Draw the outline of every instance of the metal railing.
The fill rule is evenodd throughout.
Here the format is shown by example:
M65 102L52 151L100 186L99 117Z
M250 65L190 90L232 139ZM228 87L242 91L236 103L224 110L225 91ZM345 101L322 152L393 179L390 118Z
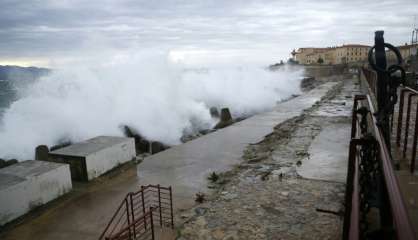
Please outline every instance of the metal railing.
M392 163L391 155L384 140L383 134L377 124L376 114L370 95L357 95L354 100L352 129L350 145L346 192L346 207L343 231L343 239L348 239L353 240L374 238L371 236L382 236L376 239L400 239L404 240L415 239L416 236L407 212L405 203L402 196ZM378 226L371 230L370 218L371 208L377 209L380 220Z
M128 240L137 239L150 239L154 240L154 221L157 221L161 227L167 227L174 228L174 222L172 196L172 187L163 187L159 185L148 185L146 186L141 186L140 190L136 192L132 192L128 193L119 206L101 235L100 235L99 240L105 239L110 240L120 240L124 239Z
M400 100L397 115L398 113L396 128L396 146L401 152L400 156L404 159L409 159L410 167L410 172L414 173L415 169L415 165L417 149L418 127L418 108L417 103L418 95L418 91L407 87L400 89ZM410 157L407 156L408 149L408 145L410 145ZM410 141L410 136L413 136L412 141ZM413 134L409 134L410 130L412 130Z
M374 98L376 98L377 94L377 76L376 72L371 69L363 67L362 70L363 75L364 73L365 79L368 85L367 88L369 88L368 91L369 94L373 95Z
M411 173L415 172L416 165L418 138L418 91L411 88L410 87L400 86L398 91L399 95L399 103L394 106L394 111L391 117L391 127L393 130L391 136L391 142L395 144L395 149L398 154L393 154L394 163L398 165L401 160L405 160L409 162L409 169ZM365 68L361 68L367 84L368 92L372 97L372 99L376 99L377 92L377 74L372 70Z
M109 240L147 240L149 239L154 240L155 238L154 229L154 225L153 216L155 209L151 208L146 213L139 218L135 220L131 223L122 228L117 232L110 235L104 237L104 239Z

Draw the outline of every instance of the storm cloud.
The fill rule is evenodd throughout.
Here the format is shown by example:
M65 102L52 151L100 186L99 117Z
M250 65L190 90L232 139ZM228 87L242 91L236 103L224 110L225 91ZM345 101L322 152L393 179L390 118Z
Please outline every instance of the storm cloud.
M159 1L139 0L127 1L93 0L89 1L51 0L30 0L24 1L0 0L0 62L30 62L44 64L78 57L77 52L81 49L87 49L99 45L115 51L125 52L134 49L161 49L175 52L179 56L204 61L210 59L227 60L235 59L267 63L287 59L292 49L307 46L330 46L350 43L373 44L373 31L382 29L386 31L386 40L394 44L402 44L409 41L414 21L414 15L418 15L418 1L414 0L391 1L329 0L310 1L306 0L283 1L263 0L258 1L250 0L240 1L236 0L224 1L201 0L197 1Z

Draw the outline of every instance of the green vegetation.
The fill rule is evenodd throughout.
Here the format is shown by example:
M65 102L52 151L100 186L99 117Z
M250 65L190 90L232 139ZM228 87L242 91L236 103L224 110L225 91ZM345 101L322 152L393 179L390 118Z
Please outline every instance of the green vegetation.
M219 180L219 176L216 172L212 172L208 178L208 180L214 183L218 181Z
M200 192L196 193L195 197L195 201L198 203L203 203L206 199L206 197L204 193Z

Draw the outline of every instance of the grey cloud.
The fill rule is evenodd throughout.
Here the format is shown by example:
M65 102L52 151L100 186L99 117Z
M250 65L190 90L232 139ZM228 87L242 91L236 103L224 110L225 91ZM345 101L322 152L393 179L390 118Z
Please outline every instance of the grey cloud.
M383 28L386 32L387 39L397 45L409 40L414 14L418 15L418 0L378 1L313 0L277 1L272 0L248 1L212 1L208 0L190 1L142 1L127 0L119 1L101 0L87 1L75 0L50 1L32 0L22 1L0 0L0 60L24 57L33 57L56 58L66 55L88 43L93 36L103 38L105 42L115 49L128 49L133 46L154 47L162 46L175 49L179 49L191 47L203 49L227 50L231 49L254 50L267 53L264 57L270 60L287 58L290 49L305 46L323 46L354 42L371 44L373 37L373 31Z

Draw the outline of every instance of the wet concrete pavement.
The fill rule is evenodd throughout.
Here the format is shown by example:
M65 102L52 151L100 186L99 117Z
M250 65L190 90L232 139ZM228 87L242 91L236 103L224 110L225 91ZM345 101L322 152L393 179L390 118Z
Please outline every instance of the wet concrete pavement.
M412 225L417 227L418 225L418 177L417 175L413 175L407 170L402 170L400 171L396 171L396 173L403 196L407 209ZM415 231L417 239L418 237L418 231L416 230Z
M319 180L331 181L345 183L347 172L347 163L351 129L351 118L353 102L353 98L355 94L359 94L358 86L354 85L352 80L345 80L342 90L331 100L324 103L309 116L316 117L320 117L325 124L318 136L316 136L308 150L308 158L304 160L302 165L297 170L298 174L305 178Z
M137 190L139 185L154 184L169 185L173 186L175 210L191 207L194 203L195 192L207 192L207 175L211 172L227 171L234 165L239 163L245 147L249 144L261 141L265 136L273 131L274 126L284 121L301 114L303 110L309 108L334 87L337 83L327 83L307 93L286 102L279 104L273 111L254 116L231 126L178 146L169 149L165 151L147 158L139 165L137 170L133 167L118 170L119 174L103 179L99 179L89 184L76 185L72 193L50 204L44 208L24 218L22 222L0 234L1 240L20 239L97 239L117 207L128 192Z
M348 91L353 85L352 79L346 79L342 85L341 81L334 91L317 104L303 112L300 116L281 122L259 143L250 145L245 148L241 164L221 177L227 180L219 184L217 191L211 199L188 210L181 212L180 216L185 223L179 230L182 239L341 239L341 233L342 219L339 213L344 211L345 174L347 166L347 159L348 148L344 148L350 140L349 136L351 108L350 104L343 102L352 100L352 93ZM260 118L259 122L268 125L275 112L263 114L255 117ZM308 168L313 176L300 176L299 168ZM292 102L287 105L292 112ZM207 181L202 181L203 189ZM347 92L339 90L347 88ZM331 139L339 135L337 140Z
M305 178L311 179L331 181L345 183L347 172L347 163L351 125L348 123L336 123L329 126L326 126L314 140L309 149L309 159L306 159L301 166L297 170L298 174Z
M207 192L211 191L207 187L208 182L207 178L211 172L221 172L229 170L235 165L241 162L241 158L244 150L247 145L256 143L264 139L266 135L272 132L275 126L289 119L300 115L304 110L309 108L329 92L337 83L327 83L305 94L288 101L280 104L272 111L257 115L233 125L179 146L174 147L145 159L143 163L138 167L138 175L142 183L169 185L173 187L174 201L175 209L191 208L194 204L194 197L197 192Z

